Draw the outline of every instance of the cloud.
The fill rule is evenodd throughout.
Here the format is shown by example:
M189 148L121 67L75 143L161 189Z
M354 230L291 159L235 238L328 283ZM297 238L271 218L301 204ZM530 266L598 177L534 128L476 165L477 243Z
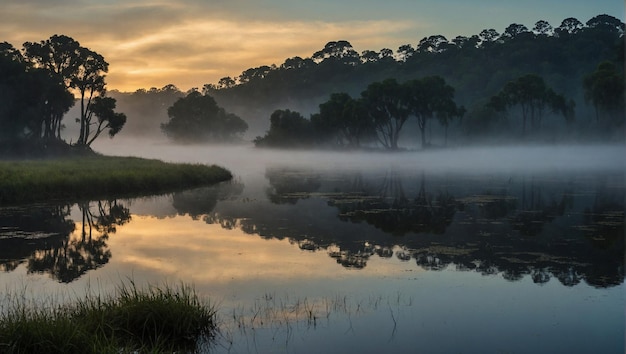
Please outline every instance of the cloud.
M103 55L110 65L107 79L110 89L133 91L141 87L162 86L171 82L183 89L201 86L206 83L213 83L225 76L237 76L247 68L275 63L279 66L285 59L295 56L307 57L331 40L348 39L359 51L386 47L402 38L399 34L414 31L417 26L409 21L372 20L332 22L306 19L300 21L297 16L288 16L278 11L295 11L294 6L289 7L277 0L261 3L238 0L214 0L208 1L192 0L169 2L152 0L136 1L54 1L32 0L8 4L0 14L0 33L10 33L8 41L18 48L26 41L42 41L54 34L65 34L75 39L85 46Z
M358 49L379 49L394 41L394 34L415 27L409 23L383 21L361 22L351 22L342 24L318 22L285 22L278 26L272 22L248 22L244 23L225 20L203 20L162 27L146 35L138 35L119 44L114 36L101 36L92 48L104 55L111 65L108 81L111 87L126 90L133 90L137 88L128 85L140 83L142 78L152 80L151 86L159 87L168 83L173 83L182 88L199 87L206 83L215 83L220 78L226 76L236 76L246 69L257 66L275 64L280 65L286 59L297 55L305 58L321 48L330 40L347 39ZM136 57L136 61L127 59Z
M415 44L426 35L441 34L453 38L457 35L472 35L487 27L502 30L510 23L525 23L528 27L541 18L554 22L570 16L579 16L590 6L596 12L616 13L610 9L616 6L612 0L602 0L593 5L587 0L572 0L569 9L576 9L576 13L558 14L561 3L530 0L538 6L529 6L525 3L504 5L496 0L470 2L455 0L444 2L433 0L388 0L384 2L369 0L352 1L346 0L323 0L307 2L287 0L174 0L4 0L0 14L0 31L5 37L0 39L20 48L24 42L45 40L54 34L65 34L103 55L110 64L109 87L124 90L174 83L183 89L213 82L224 76L237 76L245 69L261 65L280 64L287 58L295 56L307 57L330 41L341 39L349 40L358 51L378 50L384 47L394 50L403 44Z

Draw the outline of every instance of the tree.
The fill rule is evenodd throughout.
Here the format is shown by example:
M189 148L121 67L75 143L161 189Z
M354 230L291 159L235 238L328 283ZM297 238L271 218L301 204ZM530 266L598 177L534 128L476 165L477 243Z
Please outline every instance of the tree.
M116 106L116 99L109 97L96 97L90 106L87 118L87 125L95 125L95 130L91 135L86 137L87 138L86 145L90 146L97 137L103 132L108 129L108 135L111 137L115 136L122 128L126 122L127 118L124 113L118 113L114 111ZM92 122L94 115L97 119L97 122Z
M62 80L67 88L77 89L80 97L80 131L76 145L87 145L88 140L91 135L88 117L93 98L105 95L105 74L108 70L108 64L101 55L82 46L72 38L64 35L54 35L47 40L38 43L28 42L23 43L26 56L36 67L45 68Z
M167 136L176 141L181 142L233 141L238 135L246 131L248 127L247 123L237 116L227 112L222 108L218 106L214 98L207 95L203 95L197 91L193 91L186 96L177 100L172 106L167 109L169 120L168 122L161 124L161 129Z
M479 36L480 40L484 43L492 43L496 41L500 36L498 32L494 29L485 29L480 32Z
M425 131L428 121L436 117L445 128L445 140L447 144L447 128L450 120L456 117L462 116L465 111L463 107L459 108L454 101L454 88L446 84L445 80L437 75L420 79L408 81L404 85L406 92L407 108L411 115L415 116L417 120L421 135L422 146L424 149L427 145L425 138Z
M379 59L379 53L376 52L371 50L366 50L364 51L363 51L360 57L361 62L364 63L370 63L377 62Z
M220 89L227 89L232 87L235 86L236 82L235 80L230 77L223 77L218 81L217 88Z
M544 20L541 20L536 22L534 27L533 28L533 32L538 35L549 36L550 36L554 33L554 29L548 22Z
M553 112L562 114L567 119L573 118L573 101L567 102L565 97L557 94L545 84L544 80L540 76L533 74L528 74L507 83L497 96L492 97L490 104L498 110L503 111L507 110L513 107L519 106L522 114L522 136L526 136L526 127L528 119L534 130L538 129L546 107L551 108Z
M45 138L60 138L61 122L62 117L74 103L73 98L58 76L43 68L34 67L18 50L8 43L0 43L0 108L0 125L3 137L12 139L28 137L34 139Z
M417 51L421 53L440 53L446 50L449 43L446 37L439 35L434 35L432 36L426 37L421 40L417 46Z
M585 92L585 98L587 102L591 102L594 107L596 115L596 121L599 122L600 118L600 111L618 118L623 124L624 116L624 75L619 73L613 63L606 61L599 64L596 70L584 77L583 84Z
M311 121L303 117L300 113L287 109L285 110L277 110L272 113L270 117L270 128L264 137L257 137L254 142L256 147L281 147L306 146L313 143L315 136L312 130Z
M369 85L366 90L362 92L361 99L374 126L377 133L378 141L387 149L398 150L398 144L399 134L408 117L409 112L406 106L406 90L394 79L387 79L381 82L375 82Z
M357 65L359 62L359 54L354 50L352 46L349 42L344 40L334 41L328 42L322 50L318 51L313 54L312 59L317 63L330 59L330 60L337 61L343 64L353 65Z
M362 102L354 99L346 93L332 93L329 100L319 105L319 114L313 116L311 120L317 131L322 132L335 136L338 144L343 145L344 141L351 147L359 147L363 137L370 135L373 129L372 122L368 119L368 115Z
M590 19L586 24L590 28L597 28L605 30L612 31L622 34L624 33L625 25L618 19L612 16L604 14L601 14Z
M398 48L397 53L401 62L404 62L415 54L415 49L409 44L404 44L406 45L402 45Z
M571 17L563 20L561 24L555 31L559 36L568 35L574 34L580 30L584 27L583 23L578 20L578 19Z
M528 33L529 31L527 27L523 25L519 24L510 24L505 30L502 36L504 38L513 39L524 33Z

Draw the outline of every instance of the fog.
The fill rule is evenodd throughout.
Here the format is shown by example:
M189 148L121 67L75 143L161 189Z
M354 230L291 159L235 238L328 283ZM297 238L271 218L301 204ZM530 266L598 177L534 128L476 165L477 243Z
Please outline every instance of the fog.
M333 151L289 150L267 149L255 148L252 144L236 145L173 145L164 140L149 140L118 138L100 140L94 143L93 149L101 153L120 156L135 156L160 159L169 162L187 162L220 165L232 171L236 176L243 177L250 174L264 173L267 167L289 167L322 171L385 171L392 170L398 172L482 174L499 173L566 173L570 171L625 171L626 145L554 145L532 146L488 146L393 152L377 151L342 152Z

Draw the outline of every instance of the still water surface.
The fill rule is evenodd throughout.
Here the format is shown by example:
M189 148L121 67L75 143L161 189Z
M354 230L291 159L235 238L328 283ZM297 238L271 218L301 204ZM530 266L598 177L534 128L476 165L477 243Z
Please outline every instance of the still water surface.
M78 204L24 206L0 209L0 287L43 301L68 301L88 291L107 293L129 278L140 284L193 283L200 294L209 297L219 308L221 330L217 342L202 348L211 352L284 352L307 353L329 352L508 353L624 353L625 322L624 299L624 147L584 147L480 149L390 154L352 154L260 151L245 147L173 147L155 144L143 152L123 143L98 147L105 153L159 158L169 161L216 163L231 169L236 177L232 182L173 194L129 200L114 199Z

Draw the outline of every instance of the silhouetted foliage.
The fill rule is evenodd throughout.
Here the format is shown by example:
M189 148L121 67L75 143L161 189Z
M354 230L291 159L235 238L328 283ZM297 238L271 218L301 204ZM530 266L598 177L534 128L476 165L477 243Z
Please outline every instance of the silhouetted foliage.
M598 65L596 70L584 77L583 85L585 90L585 99L593 104L596 114L596 121L600 121L600 112L608 116L608 120L618 125L622 125L624 122L625 97L624 99L624 77L623 73L618 72L614 64L610 62L603 62Z
M219 107L214 99L210 96L202 94L194 90L185 97L179 99L167 110L170 120L166 123L161 124L162 131L174 141L181 142L230 142L235 141L238 135L246 131L248 127L245 121L244 121L234 114L226 112L223 108Z
M316 135L312 127L311 121L303 117L300 113L288 110L276 110L270 117L270 128L264 137L257 137L254 142L257 147L285 147L292 146L299 147L310 146L316 140Z
M529 27L517 23L509 25L500 32L492 28L486 29L475 35L455 37L451 40L436 34L425 37L413 44L403 44L394 52L384 47L379 51L368 49L358 53L348 41L331 41L307 58L296 57L288 59L281 65L262 66L244 74L245 80L225 80L213 86L211 93L219 103L246 119L252 130L268 130L267 117L278 108L300 112L304 115L315 114L320 104L327 102L333 93L344 93L354 98L370 85L390 78L403 82L425 77L438 76L455 89L455 103L474 113L508 83L530 72L546 81L546 86L567 99L559 104L567 111L567 117L572 118L574 106L576 115L583 118L593 113L584 103L583 77L594 70L602 61L612 61L620 73L623 66L623 22L611 16L599 15L584 23L574 18L567 18L557 27L542 19ZM490 136L514 137L508 124L493 121L488 130L468 130L465 123L460 120L454 125L446 119L442 124L429 126L441 134L441 140L445 143L448 128L451 137L469 139L475 134L483 139ZM578 129L581 135L592 138L584 119L578 119L574 125L557 118L564 113L561 108L557 113L546 111L542 118L541 129L533 134L537 137L568 137L568 133ZM618 131L602 127L616 139L623 138ZM350 145L344 134L340 133L344 145ZM336 130L332 140L335 144L338 138ZM334 125L323 119L326 128ZM402 139L418 139L405 134Z
M6 42L0 44L0 88L3 109L0 109L0 127L3 128L0 134L0 143L24 139L54 141L56 146L61 141L62 119L75 102L72 91L79 94L80 116L77 120L80 124L80 133L76 142L78 146L87 147L107 128L111 137L119 132L124 125L125 115L111 111L115 106L115 99L105 97L105 74L108 70L108 64L100 54L82 46L73 38L63 35L53 35L49 39L38 42L24 42L22 53ZM108 108L103 110L103 101ZM92 119L96 116L97 122Z
M567 102L564 97L555 93L551 88L547 87L543 79L536 75L528 74L506 84L502 90L495 96L491 100L490 105L500 111L505 111L515 107L519 107L521 111L522 123L522 136L526 135L527 122L529 121L534 132L539 129L546 108L550 109L555 113L559 113L564 116L566 120L572 121L574 101Z

